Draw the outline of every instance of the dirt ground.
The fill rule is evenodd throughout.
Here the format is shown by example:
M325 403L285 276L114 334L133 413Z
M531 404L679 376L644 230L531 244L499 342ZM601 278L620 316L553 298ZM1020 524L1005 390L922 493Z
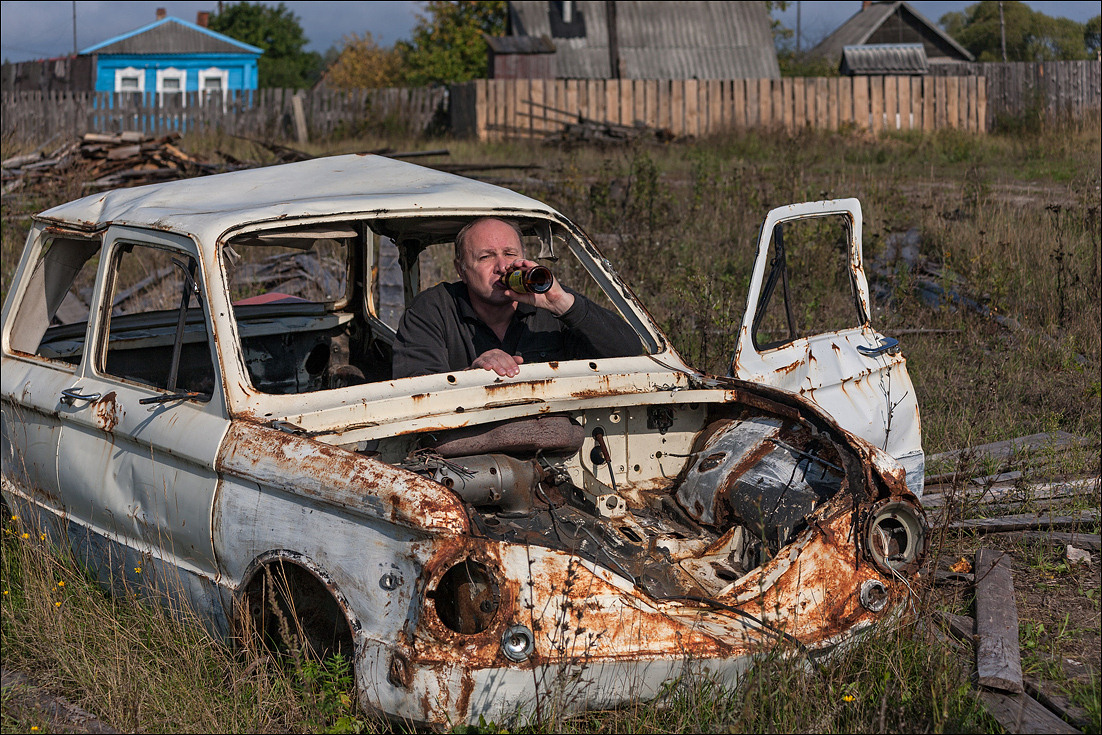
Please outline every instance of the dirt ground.
M0 687L3 691L3 732L25 732L32 727L38 728L35 732L70 733L115 733L119 731L105 724L94 715L59 697L40 688L25 674L0 666Z

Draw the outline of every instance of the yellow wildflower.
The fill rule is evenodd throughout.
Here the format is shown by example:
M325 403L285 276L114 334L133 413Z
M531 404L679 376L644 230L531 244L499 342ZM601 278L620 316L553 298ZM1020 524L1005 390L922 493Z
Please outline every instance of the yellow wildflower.
M29 539L29 533L26 533L26 532L21 535L21 538L25 539Z
M855 697L851 695L846 695L841 699L846 702L851 702L855 700Z
M41 541L45 541L46 539L46 535L47 534L44 533L40 534L40 539Z
M58 587L63 587L65 586L65 582L63 581L59 581L57 584Z
M62 602L60 601L55 602L55 608L60 608L62 604Z
M134 568L134 572L137 574L140 574L142 570L142 567L139 565Z

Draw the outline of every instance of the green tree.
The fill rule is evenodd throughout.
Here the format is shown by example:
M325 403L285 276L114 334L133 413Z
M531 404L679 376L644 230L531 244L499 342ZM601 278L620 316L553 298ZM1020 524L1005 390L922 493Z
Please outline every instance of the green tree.
M309 40L305 36L297 16L281 3L274 7L260 3L241 2L226 5L222 11L211 15L208 25L210 29L265 50L258 62L259 87L301 88L314 84L321 72L322 60L319 54L303 50Z
M1088 20L1084 27L1084 42L1090 58L1098 58L1101 50L1102 52L1102 39L1099 38L1102 33L1102 15L1097 15Z
M1030 61L1090 59L1085 25L1066 18L1055 18L1033 10L1022 2L1002 2L1003 18L1005 23L1006 53L1008 61ZM963 13L957 12L947 13L940 18L939 23L946 32L964 46L980 61L1002 61L999 1L985 0L967 8Z
M488 53L483 34L500 35L504 33L508 5L502 0L479 2L471 0L447 1L435 0L426 3L427 15L419 15L411 42L400 41L394 45L402 60L406 84L414 86L455 83L487 76Z
M376 88L397 86L400 75L400 60L393 48L381 47L377 44L370 32L365 32L363 36L353 33L343 39L343 46L325 73L326 84L335 89Z

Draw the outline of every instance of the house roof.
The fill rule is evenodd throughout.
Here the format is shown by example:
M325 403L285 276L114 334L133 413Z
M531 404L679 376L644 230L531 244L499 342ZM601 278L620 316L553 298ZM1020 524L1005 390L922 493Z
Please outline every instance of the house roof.
M913 44L879 44L844 46L843 51L841 73L846 74L866 75L879 74L890 74L915 75L928 73L929 65L923 44L914 42Z
M211 30L175 17L169 16L150 24L83 49L79 54L195 54L199 53L236 54L245 53L259 55L263 53L263 49L247 44Z
M919 41L925 45L927 58L949 57L954 60L973 61L974 56L905 1L874 2L859 11L824 39L809 52L809 56L840 60L844 47L889 41L879 32L886 28L893 16L897 16L902 25L912 28L913 34L898 33L898 37L889 39L894 42Z
M688 79L775 78L780 76L769 20L763 4L755 2L681 2L622 0L616 3L617 37L623 79ZM611 78L606 3L593 0L572 2L572 23L564 24L561 14L564 3L537 1L509 2L512 33L519 36L547 36L555 43L557 75L562 78Z
M485 40L495 54L547 54L554 53L556 49L555 44L546 37L542 36L512 36L498 37L485 35Z
M463 212L519 210L555 213L549 206L501 187L380 156L351 154L97 193L43 212L35 219L84 230L99 230L115 224L148 227L194 235L208 247L229 228L248 223L356 213L457 211Z

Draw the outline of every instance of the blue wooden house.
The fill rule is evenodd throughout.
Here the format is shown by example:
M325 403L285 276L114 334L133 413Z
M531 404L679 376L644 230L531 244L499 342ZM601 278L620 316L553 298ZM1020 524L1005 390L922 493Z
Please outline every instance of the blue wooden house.
M158 10L156 22L83 49L79 55L94 57L93 89L98 92L137 93L156 93L161 100L174 96L183 100L185 91L209 94L238 91L255 91L258 86L258 60L264 50L205 28L208 13L200 13L195 24L165 14L163 10Z

